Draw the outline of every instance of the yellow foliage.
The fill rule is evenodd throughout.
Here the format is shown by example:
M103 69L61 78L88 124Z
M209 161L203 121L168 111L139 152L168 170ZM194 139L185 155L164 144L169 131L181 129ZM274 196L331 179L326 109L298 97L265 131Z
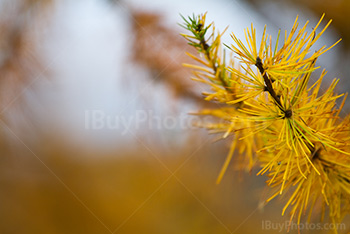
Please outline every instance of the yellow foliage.
M337 95L334 90L339 80L335 78L327 90L320 92L321 81L326 74L324 70L316 82L310 83L310 76L318 68L315 66L317 58L337 44L340 40L328 48L324 46L315 51L312 47L331 23L330 20L323 29L319 29L324 14L309 35L307 31L308 22L298 31L298 16L289 34L285 32L284 40L280 40L280 31L274 45L271 37L267 34L265 25L261 41L257 40L256 31L253 25L245 30L245 43L232 34L233 44L227 47L233 52L232 58L226 59L224 51L221 47L221 33L215 33L215 24L205 25L206 14L203 15L183 18L185 22L183 26L191 35L183 35L188 41L202 56L189 55L201 65L185 65L193 69L194 80L207 84L211 87L212 93L204 93L205 100L217 102L219 108L200 111L199 114L218 117L219 122L202 126L216 133L223 133L222 138L232 136L231 148L217 181L220 182L236 150L247 159L239 167L249 171L256 165L262 167L258 174L265 174L269 177L267 184L275 192L267 201L281 195L288 198L282 214L291 206L291 220L296 217L299 224L302 215L308 209L312 211L316 200L329 208L330 219L335 223L340 222L349 211L350 185L350 117L342 118L339 115L347 96L343 94ZM337 107L336 102L340 97L344 97L341 105ZM208 37L208 30L213 30Z

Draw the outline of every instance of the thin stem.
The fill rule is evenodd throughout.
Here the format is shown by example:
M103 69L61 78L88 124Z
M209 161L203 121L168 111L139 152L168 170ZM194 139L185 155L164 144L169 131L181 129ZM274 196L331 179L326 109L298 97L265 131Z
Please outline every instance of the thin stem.
M258 68L264 79L265 85L265 90L268 91L272 98L274 99L281 111L285 113L287 118L290 118L291 116L291 110L284 110L284 108L282 106L280 99L275 92L272 86L272 82L270 78L268 76L263 67L262 61L259 56L256 59L256 67Z
M210 54L208 49L209 49L210 46L208 44L203 37L200 41L200 45L201 45L203 50L205 51L205 55L210 62L212 63L212 67L215 74L217 73L218 67L215 62L216 61L212 61ZM226 91L229 91L227 92L232 93L232 90L229 89L229 85L227 83L223 78L221 75L221 70L220 73L218 76L218 77L220 80Z

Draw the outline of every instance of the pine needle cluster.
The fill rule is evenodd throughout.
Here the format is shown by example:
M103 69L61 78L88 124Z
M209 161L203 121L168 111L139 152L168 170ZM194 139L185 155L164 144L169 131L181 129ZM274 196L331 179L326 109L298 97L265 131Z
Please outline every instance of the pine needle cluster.
M339 79L334 79L326 91L321 89L321 84L326 74L325 69L314 82L313 78L317 59L341 40L328 47L324 46L315 50L315 43L324 33L331 21L321 28L322 17L309 34L307 30L308 22L300 29L297 17L290 32L285 31L283 40L280 30L274 44L264 28L261 40L257 39L256 30L253 25L245 30L245 40L241 41L234 33L230 34L234 43L226 46L231 54L227 59L221 38L224 33L217 33L214 24L206 24L206 14L184 18L183 26L189 33L183 35L200 55L187 54L196 61L196 64L183 64L193 70L193 79L211 87L211 92L203 93L205 100L218 103L218 108L202 110L197 114L216 116L218 122L202 125L213 133L221 133L223 138L228 138L232 141L230 149L217 181L219 183L228 167L235 152L239 155L239 168L249 171L254 167L260 167L259 175L268 175L267 185L274 191L267 202L278 196L287 197L282 216L289 207L291 220L296 219L300 223L302 215L308 213L310 218L315 205L322 204L324 214L327 207L329 216L333 223L339 223L350 210L350 116L342 117L340 113L344 105L347 94L337 94L335 89Z

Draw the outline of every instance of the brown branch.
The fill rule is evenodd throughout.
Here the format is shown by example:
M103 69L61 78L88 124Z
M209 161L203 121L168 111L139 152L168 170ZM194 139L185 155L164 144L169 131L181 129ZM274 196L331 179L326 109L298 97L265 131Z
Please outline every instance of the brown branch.
M199 41L202 47L205 52L205 55L207 58L212 64L212 68L216 75L218 67L212 60L209 52L208 49L210 47L207 42L203 39ZM229 89L229 85L227 83L223 78L221 75L221 71L218 77L220 80L226 91L229 91L227 92L232 93L232 91L233 90Z
M290 109L286 110L283 107L280 100L280 97L277 95L272 86L272 82L268 75L263 67L262 61L260 57L259 56L256 58L256 62L255 65L259 70L259 71L262 75L264 79L265 85L265 91L268 91L271 96L277 104L280 110L284 113L286 118L290 118L292 116L292 112Z

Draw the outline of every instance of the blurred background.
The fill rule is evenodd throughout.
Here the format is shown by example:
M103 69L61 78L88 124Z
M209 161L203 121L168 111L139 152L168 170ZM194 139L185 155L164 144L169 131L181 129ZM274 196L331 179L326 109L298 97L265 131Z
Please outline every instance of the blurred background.
M217 141L221 136L208 135L206 131L193 127L199 121L211 121L188 114L211 105L202 101L201 92L208 88L190 80L191 73L180 64L192 61L185 55L185 51L194 52L179 34L185 31L177 24L182 22L180 14L184 16L208 12L208 22L214 21L219 32L230 25L223 42L229 44L231 30L242 39L244 29L253 23L260 36L266 23L269 35L276 36L279 29L289 31L297 14L301 25L310 20L309 31L317 22L324 12L327 20L333 19L333 23L316 46L330 45L343 37L342 42L318 60L318 65L328 69L325 85L335 77L340 78L338 92L348 92L350 67L350 21L347 16L350 6L349 0L265 0L220 0L216 1L200 0L185 1L151 0L0 0L0 150L0 233L234 233L285 233L287 217L281 216L283 202L277 200L263 206L268 194L263 177L255 177L257 170L247 173L236 170L237 160L233 161L221 184L216 185L215 181L228 152L229 140ZM327 230L303 230L302 233L328 233ZM283 229L269 228L268 223L283 225ZM342 115L349 113L349 101ZM340 233L350 232L350 223L347 228ZM295 229L289 233L298 233Z

